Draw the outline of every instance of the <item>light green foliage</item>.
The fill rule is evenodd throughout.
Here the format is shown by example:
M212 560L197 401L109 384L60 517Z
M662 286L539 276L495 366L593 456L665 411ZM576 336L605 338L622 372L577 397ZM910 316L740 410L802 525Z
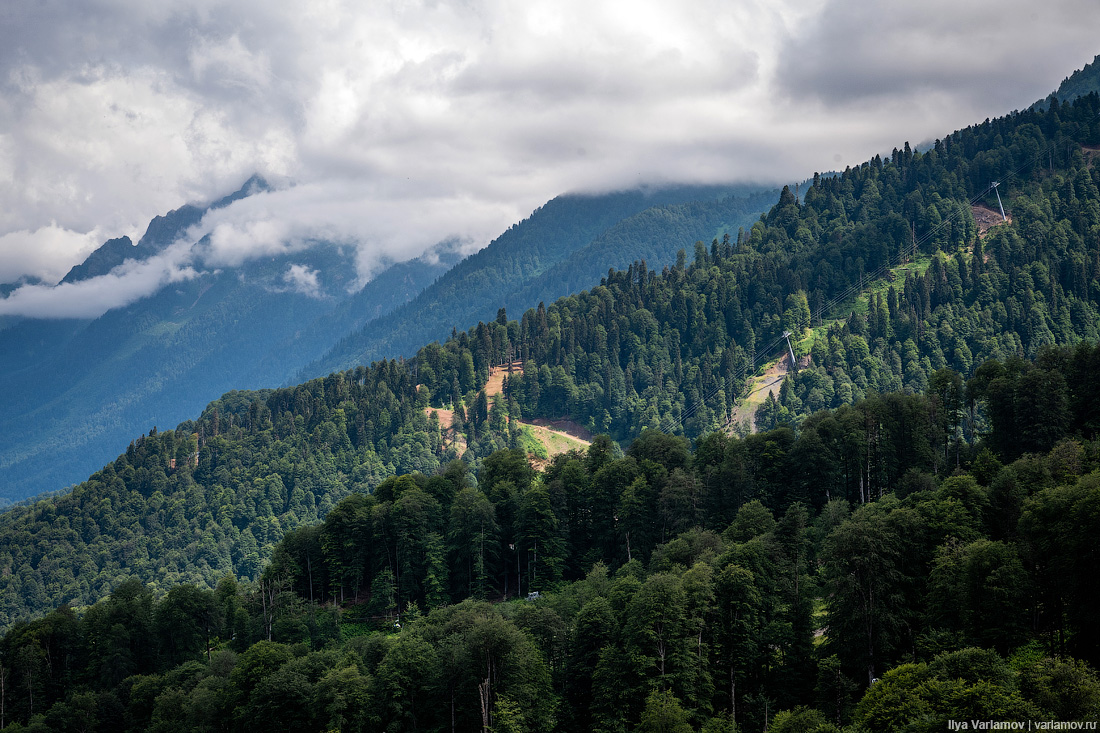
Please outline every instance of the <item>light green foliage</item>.
M839 729L834 725L826 720L824 714L813 708L800 707L793 710L786 710L779 712L771 722L768 729L769 733L836 733Z
M1035 704L1024 699L1016 688L1016 680L1012 672L995 653L974 649L965 650L940 656L928 664L906 664L889 671L869 689L856 708L854 716L856 723L873 732L904 729L929 732L946 729L948 720L982 720L1015 721L1032 719L1041 714Z
M90 715L160 730L291 726L300 729L619 731L734 725L740 730L838 728L850 722L869 730L942 729L948 717L1072 714L1094 704L1094 675L1066 657L1100 662L1097 598L1098 347L1042 348L1095 333L1098 270L1087 238L1100 221L1094 173L1059 145L1057 173L1022 177L1012 193L1016 222L979 240L959 206L982 185L967 149L1013 160L1048 137L1099 143L1094 97L1054 118L1028 112L960 133L923 154L907 150L814 183L799 202L790 191L748 233L700 247L665 274L637 262L586 291L508 320L505 313L403 362L382 362L278 391L227 394L193 423L145 437L71 494L18 509L0 519L0 609L8 620L63 598L91 605L12 625L0 648L0 681L19 725L67 727ZM855 317L827 325L813 342L814 365L788 377L754 435L706 434L723 423L757 354L791 319L822 318L826 303L915 246L929 263L879 284ZM588 450L556 456L540 476L501 417L505 404L510 416L567 417L601 431ZM483 386L491 368L507 359L525 364L492 406ZM424 415L433 404L453 407L458 434ZM1002 652L1030 643L1011 668L991 649Z
M1100 722L1100 679L1095 671L1082 661L1069 658L1045 658L1037 659L1019 669L1018 684L1021 693L1054 719L1070 721L1085 721Z
M648 697L639 723L634 729L634 733L691 733L692 729L688 722L688 716L681 706L679 701L671 691L653 691Z

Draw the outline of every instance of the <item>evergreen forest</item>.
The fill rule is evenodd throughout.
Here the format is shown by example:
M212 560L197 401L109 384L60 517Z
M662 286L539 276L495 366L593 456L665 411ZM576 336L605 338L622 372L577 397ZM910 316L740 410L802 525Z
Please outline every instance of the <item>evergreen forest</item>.
M1100 530L1100 223L1100 97L1096 93L974 125L917 152L909 146L790 191L755 223L684 247L673 264L611 270L592 288L510 318L506 310L407 359L378 361L283 389L229 393L171 431L152 429L73 491L16 507L0 517L0 727L10 730L238 730L728 731L947 730L948 720L1099 721L1100 695L1095 533ZM587 448L537 462L527 420L568 418L598 435ZM787 337L797 362L747 424L734 418L761 369L787 352ZM1000 202L1010 216L989 226L978 216ZM508 374L499 395L484 389L494 368Z

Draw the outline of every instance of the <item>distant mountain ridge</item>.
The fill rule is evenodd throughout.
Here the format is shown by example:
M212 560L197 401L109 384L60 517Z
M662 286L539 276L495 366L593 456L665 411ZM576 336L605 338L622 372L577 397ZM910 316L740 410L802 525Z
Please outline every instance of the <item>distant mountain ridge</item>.
M721 239L728 235L735 238L741 228L747 229L779 198L779 189L767 189L754 193L711 200L701 200L651 207L613 225L567 259L551 267L539 278L509 293L506 302L509 311L524 307L526 303L549 302L562 296L589 288L607 274L609 267L625 271L633 262L644 261L656 269L674 263L678 249L689 249L692 242L703 241L709 248L714 238Z
M708 242L720 233L750 226L777 199L778 189L756 185L733 186L682 186L646 191L639 190L600 195L570 194L555 198L450 271L408 303L342 339L325 356L298 372L297 381L396 355L409 355L426 342L445 339L454 330L465 330L503 307L513 314L591 286L612 267L623 269L635 260L646 259L655 269L674 262L677 250L700 238Z
M185 235L188 229L200 223L207 212L223 208L252 194L271 189L262 177L254 175L237 191L204 207L187 204L164 215L160 215L151 220L144 234L136 245L128 236L109 240L99 247L82 262L74 266L60 282L72 283L107 274L126 260L143 260L155 254Z
M420 258L392 263L361 289L350 293L355 265L352 250L321 242L302 253L247 262L242 267L203 273L94 319L43 320L14 317L0 321L0 430L0 504L63 488L83 478L117 454L119 447L153 427L178 424L226 391L280 385L338 344L352 342L371 321L394 324L388 332L369 330L375 344L369 358L396 356L415 348L424 333L443 339L456 324L471 325L504 303L499 283L530 290L507 299L507 307L521 310L558 295L554 287L535 287L537 276L574 256L585 258L586 282L636 254L635 250L606 251L607 262L580 253L622 220L652 207L728 197L731 192L757 192L760 187L688 186L655 190L558 197L501 236L496 244L464 260L456 242L442 242ZM127 236L107 241L67 274L62 283L77 283L107 274L127 260L146 260L185 236L207 213L269 189L261 177L252 177L237 191L208 205L187 204L154 219L136 245ZM320 297L293 291L284 279L291 264L307 268L319 277ZM416 327L387 315L429 287L452 298L424 295ZM735 205L735 214L754 218L767 207L767 196L755 200L747 214ZM365 355L361 348L343 359L349 365L360 363ZM711 221L700 234L710 236Z
M980 456L984 444L1007 460L1048 451L1069 434L1096 435L1100 367L1100 259L1094 235L1100 225L1100 171L1090 154L1100 143L1100 96L1092 93L1057 111L1026 109L951 133L926 152L905 148L847 169L839 177L816 177L801 198L784 187L775 205L741 236L697 246L667 271L636 264L607 275L584 292L507 318L491 318L443 343L426 343L410 361L385 360L282 389L228 393L176 429L134 440L122 455L69 494L0 515L0 621L10 622L59 602L82 604L104 596L126 576L166 585L183 580L210 584L226 574L255 577L283 533L324 516L343 495L374 493L394 473L434 475L460 454L477 468L499 447L522 447L518 419L566 417L627 443L647 428L697 438L726 427L730 409L743 396L746 377L776 353L787 332L798 338L793 349L813 357L755 417L766 442L736 455L719 450L708 459L732 464L701 481L678 479L661 502L696 513L698 490L721 486L727 511L751 499L826 502L839 496L863 505L906 483L915 494L924 491L905 466L918 466L927 477L944 476L972 461L995 473L996 459ZM654 488L608 472L608 491L592 498L623 509L618 521L628 528L637 492ZM995 195L989 184L991 166L1011 219L979 233L970 205ZM484 392L490 367L509 356L523 365L495 400ZM391 533L426 501L368 517ZM759 456L783 457L758 484L748 477ZM471 257L440 283L475 283ZM584 496L586 482L563 476L561 497ZM484 256L500 258L496 272L525 265L495 248ZM999 488L1003 500L1025 501L1024 483ZM997 410L973 412L966 395L999 402ZM211 371L233 351L219 351L200 365ZM851 407L864 399L877 406L863 413ZM195 302L222 305L205 290ZM1011 435L1015 448L998 443L996 433ZM169 321L150 319L144 328L163 329ZM448 426L431 408L452 412ZM256 337L250 321L237 334ZM407 522L408 536L426 536ZM517 468L529 471L521 452Z
M0 503L66 487L117 455L118 447L156 425L173 425L202 409L211 399L231 389L278 384L346 332L412 297L457 261L458 252L443 244L429 255L391 267L354 294L347 293L355 271L354 252L323 243L290 256L263 259L173 284L152 295L93 319L49 319L9 318L0 324L0 434ZM136 246L126 237L109 240L65 276L62 283L76 283L106 274L126 260L146 260L181 238L209 212L269 188L256 176L232 194L206 206L186 205L154 219ZM283 279L291 262L318 272L322 298L291 291Z
M109 240L94 251L81 263L74 266L61 281L61 283L73 283L108 274L111 270L120 265L127 259L144 259L153 253L150 249L143 247L136 247L128 235L118 238Z

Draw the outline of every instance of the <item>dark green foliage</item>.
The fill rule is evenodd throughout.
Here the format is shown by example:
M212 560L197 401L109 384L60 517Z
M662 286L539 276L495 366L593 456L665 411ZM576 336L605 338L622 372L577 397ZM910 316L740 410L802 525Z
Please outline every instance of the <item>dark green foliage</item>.
M564 534L561 573L573 578L596 560L623 561L702 521L724 530L740 505L757 498L778 509L796 501L817 508L836 498L865 503L889 490L911 469L935 476L963 463L986 425L989 445L1006 462L1028 451L1046 451L1066 436L1097 434L1097 348L1083 342L1073 350L1042 350L1044 344L1097 335L1095 259L1086 237L1100 199L1088 168L1066 152L1054 176L1037 169L1004 189L1019 209L1015 222L974 243L974 253L952 249L871 300L867 315L817 333L811 365L788 380L765 423L790 424L745 439L707 438L701 445L702 470L689 465L674 438L646 439L647 427L697 437L722 424L738 398L747 369L783 326L783 317L801 318L803 292L814 318L823 318L818 306L857 281L892 255L890 247L875 255L864 230L877 220L885 232L898 213L884 199L909 207L918 238L937 230L928 211L980 183L966 162L1005 144L1072 134L1087 143L1094 131L1084 123L1097 101L1090 97L1060 111L1057 131L1034 110L957 133L940 149L855 168L841 176L817 179L800 202L789 195L744 236L699 249L695 261L657 275L642 262L610 274L594 289L529 311L517 322L499 318L420 350L411 363L385 361L277 392L229 393L195 423L145 438L70 495L4 515L0 546L5 620L61 602L82 603L103 597L117 584L121 567L150 582L213 582L223 575L254 577L286 531L323 516L347 494L368 491L396 472L420 471L426 478L454 456L459 436L424 415L430 405L453 407L475 471L495 451L517 445L503 414L571 418L637 446L626 459L578 483L566 460L547 483L550 505ZM429 534L398 552L397 518L380 505L370 507L372 532L390 533L369 552L386 558L401 594L442 599L438 563L444 554L453 484L419 485L438 504L418 526ZM528 490L524 474L497 483L490 465L481 490L496 504L497 542L487 561L539 569L535 545L522 549L520 496ZM512 359L524 363L492 410L480 389L491 366ZM345 558L336 592L342 597L370 589L360 559ZM1001 482L989 517L1007 537L1018 505ZM969 380L961 410L956 373L967 376L982 359L1019 351L1039 354L1034 363L1010 359L980 367ZM582 506L621 507L623 523L609 523L604 508L587 516ZM1028 291L1045 300L1044 310L1019 301ZM317 548L296 558L308 574ZM518 566L511 588L532 579ZM970 248L971 230L950 233ZM1045 315L1042 324L1021 318L1034 310ZM600 448L592 459L603 464L613 453ZM911 393L874 396L899 386ZM496 501L511 490L514 502Z
M454 455L445 448L438 427L429 421L409 370L394 361L381 363L288 389L255 393L232 392L210 405L199 420L135 440L123 455L68 494L9 511L0 518L0 561L8 570L0 580L0 602L6 623L54 603L87 604L110 593L126 573L163 592L181 581L213 586L222 576L255 577L286 532L325 516L344 496L365 493L396 472L435 472ZM400 539L428 527L441 538L435 553L442 553L443 517L440 499L449 499L459 478L453 473L432 482L421 476L423 501L405 500L395 515L379 514L374 499L357 495L356 504L341 509L322 533L291 535L276 566L301 577L295 589L309 600L335 584L337 594L354 594L365 585L347 542L366 523L386 535L394 554ZM419 545L400 544L402 567L426 569L431 561L426 534ZM319 562L324 552L343 557L342 563L330 568ZM424 589L402 586L401 591L420 594ZM332 571L339 582L334 584L325 573Z
M1100 660L1100 633L1093 622L1094 610L1100 602L1100 589L1094 579L1100 552L1094 539L1100 528L1100 474L1094 472L1070 484L1047 488L1037 492L1025 502L1019 523L1027 560L1044 571L1036 579L1039 586L1037 609L1040 615L1040 628L1046 631L1053 646L1095 663Z
M444 506L425 487L464 483L464 472L453 464L437 477L409 474L384 481L373 496L350 495L324 521L286 533L258 581L224 579L214 591L178 584L160 599L134 579L79 615L64 607L35 622L15 624L0 643L0 663L9 719L34 726L39 715L54 728L93 725L140 730L277 729L312 730L460 730L727 730L732 721L742 730L834 731L852 721L869 730L892 730L911 722L933 731L950 719L1059 716L1093 720L1100 681L1086 663L1046 656L1064 649L1093 660L1091 554L1086 542L1063 541L1092 518L1098 465L1092 444L1069 444L1003 468L1002 474L1059 476L1064 483L1038 489L1020 511L1019 540L989 540L990 491L964 472L898 501L891 493L849 512L843 500L831 500L816 518L808 505L792 501L775 514L759 500L745 502L721 534L708 519L622 564L621 536L594 547L607 548L615 577L599 563L584 577L573 571L576 551L591 554L591 540L568 525L600 519L555 511L555 481L582 487L680 475L701 484L707 463L692 452L651 450L616 459L597 443L588 455L568 454L537 475L507 451L486 458L488 487L460 489ZM495 605L449 597L521 595L533 587L542 597ZM501 550L495 517L504 517L520 542ZM660 494L639 494L635 504L659 519ZM762 456L752 470L766 475L782 455ZM650 434L642 446L676 446L678 439ZM1012 667L994 649L1015 653ZM615 503L589 511L617 512Z
M750 225L774 200L774 193L755 186L689 186L599 195L564 195L553 199L477 253L459 263L408 304L373 321L341 340L323 357L302 371L305 378L386 356L411 355L425 343L445 339L452 329L464 329L502 307L515 314L542 300L547 302L589 286L612 268L622 269L639 260L661 263L670 262L684 242L714 236L714 232ZM463 392L473 386L462 382Z
M8 513L0 541L7 621L67 600L92 605L14 624L0 646L0 664L19 724L69 726L90 716L122 716L131 729L292 728L627 731L652 729L831 730L852 723L869 730L944 729L947 719L1090 715L1100 651L1095 625L1098 497L1097 346L1096 227L1100 226L1100 193L1079 145L1097 143L1096 95L1050 112L1028 111L957 133L925 153L903 152L815 182L801 202L789 191L746 235L699 245L660 275L638 261L590 290L508 320L505 315L420 350L410 362L384 361L279 391L226 394L194 422L136 440L122 457L69 494ZM806 326L815 330L810 365L789 376L751 435L719 434L751 371L785 328ZM601 434L586 451L558 455L538 474L518 446L514 417L570 417ZM1019 172L1002 186L1015 220L977 240L964 203L1007 165ZM920 263L854 303L843 301L901 257ZM483 389L493 366L519 362L498 398ZM453 409L459 429L441 430L431 408ZM1050 151L1047 169L1032 165L1039 151Z
M1100 91L1100 57L1096 57L1093 61L1064 79L1052 96L1057 99L1060 104L1071 102L1078 97L1087 94ZM1036 101L1036 106L1044 107L1050 104L1050 96L1046 100Z

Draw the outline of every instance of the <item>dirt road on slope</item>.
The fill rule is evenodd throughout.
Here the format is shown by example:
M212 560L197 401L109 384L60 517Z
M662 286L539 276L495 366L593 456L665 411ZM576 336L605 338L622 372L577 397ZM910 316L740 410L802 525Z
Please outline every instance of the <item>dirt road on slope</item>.
M790 360L788 355L784 354L778 361L768 366L763 374L754 378L753 384L747 397L734 411L730 426L740 425L747 420L751 432L756 432L754 418L756 410L765 400L769 392L778 398L782 382L790 368Z

